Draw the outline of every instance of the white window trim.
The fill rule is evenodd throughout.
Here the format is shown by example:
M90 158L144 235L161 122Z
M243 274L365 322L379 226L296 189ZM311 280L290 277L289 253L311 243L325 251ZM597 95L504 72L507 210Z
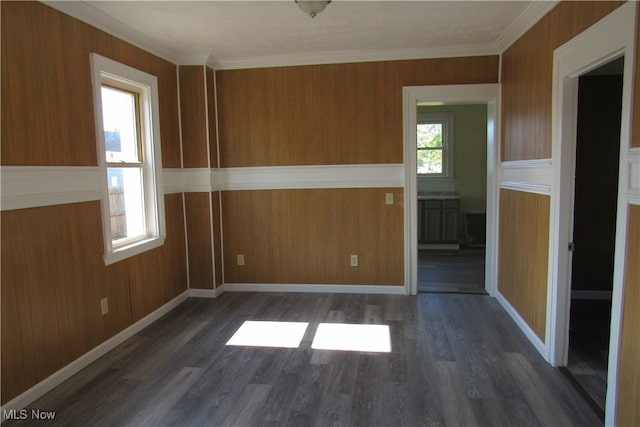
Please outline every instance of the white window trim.
M420 180L426 179L431 181L436 180L449 181L454 178L454 148L453 150L454 137L453 128L454 116L452 112L445 112L441 113L417 113L417 124L423 124L442 123L443 127L443 155L444 159L443 166L443 173L439 174L417 174ZM417 146L416 151L417 154Z
M163 245L166 237L160 137L157 77L96 54L91 53L91 65L96 135L98 168L101 174L101 202L105 265L109 265ZM104 82L115 83L119 86L140 93L140 122L143 138L141 142L144 155L143 179L147 236L130 243L114 247L111 238L107 167L105 156L105 146L102 113L102 104L101 87Z

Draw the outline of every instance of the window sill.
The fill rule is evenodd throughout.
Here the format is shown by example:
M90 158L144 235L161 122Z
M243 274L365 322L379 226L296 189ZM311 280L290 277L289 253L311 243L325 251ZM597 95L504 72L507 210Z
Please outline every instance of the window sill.
M110 265L128 258L138 255L142 253L159 247L163 245L165 240L165 236L160 236L158 237L154 237L135 242L116 249L104 255L104 259L105 265Z

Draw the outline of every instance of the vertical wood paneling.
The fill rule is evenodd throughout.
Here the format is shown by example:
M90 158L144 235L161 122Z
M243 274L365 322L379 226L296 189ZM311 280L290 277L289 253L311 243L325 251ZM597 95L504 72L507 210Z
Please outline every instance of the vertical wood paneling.
M235 191L222 193L223 213L225 283L297 283L324 284L328 283L382 285L403 285L403 239L402 188L385 189L342 189ZM393 192L395 204L385 205L385 192ZM359 267L350 267L351 254L359 255ZM236 260L238 253L245 256L245 266L238 266Z
M339 64L216 71L217 80L220 158L221 167L332 164L402 163L402 87L407 85L497 83L498 56L477 57Z
M210 152L210 165L213 169L218 167L217 142L216 119L216 111L215 88L214 70L206 66L207 101L208 111L209 140L208 140Z
M162 264L164 267L163 276L162 299L163 304L181 294L186 288L187 261L186 256L186 245L184 221L183 198L183 194L169 194L165 196L165 215L167 219L167 235L165 245L160 249L162 252Z
M598 21L625 2L618 1L578 2L566 1L559 4L515 43L504 52L502 58L502 142L501 157L502 161L544 158L551 158L551 111L553 50Z
M6 402L178 295L186 289L186 268L181 193L165 196L167 235L165 246L108 266L104 266L103 257L100 206L99 201L3 212L1 217L2 229L1 288L2 294L2 402ZM103 316L100 310L100 299L105 297L109 299L109 313Z
M627 248L624 279L624 292L621 341L620 342L618 374L617 405L616 424L622 426L631 426L640 425L640 406L637 404L640 400L640 354L640 296L640 205L630 205L627 235Z
M31 314L32 310L29 297L28 288L24 283L24 268L26 264L24 246L20 235L9 231L21 229L21 217L17 215L4 215L0 215L1 223L1 250L2 262L0 270L2 287L1 298L1 313L2 347L1 356L2 378L2 396L15 396L37 382L38 378L35 367L36 350L33 340ZM20 276L23 280L18 282Z
M213 276L211 234L210 207L209 193L185 193L185 211L187 227L187 237L189 258L188 262L190 287L198 289L213 289L214 285Z
M212 192L211 197L211 206L213 223L214 245L215 275L215 286L216 288L220 287L223 283L222 244L221 231L220 198L220 192Z
M165 167L180 167L176 79L176 66L38 2L2 2L1 101L2 165L92 166L97 164L89 53L95 52L152 74L158 77L163 163Z
M498 290L518 312L540 339L545 342L548 260L550 200L549 196L502 189L500 192L499 231Z
M159 248L144 253L128 261L128 279L130 283L132 321L137 321L180 294L186 287L186 256L184 226L184 219L182 205L182 194L165 195L165 215L167 219L167 237L164 245Z
M208 167L208 163L206 123L207 117L206 111L207 93L205 93L205 71L203 66L180 66L179 71L180 93L180 108L182 124L183 159L184 163L184 167L190 168L203 167Z
M2 296L2 403L6 402L130 325L135 320L156 309L186 289L186 267L182 194L165 196L167 239L163 247L108 266L104 266L100 202L90 202L2 212L1 292ZM158 77L163 167L180 167L176 66L38 2L2 2L2 130L2 165L84 166L97 164L89 53L95 52ZM100 310L100 298L109 298L109 312L103 316Z

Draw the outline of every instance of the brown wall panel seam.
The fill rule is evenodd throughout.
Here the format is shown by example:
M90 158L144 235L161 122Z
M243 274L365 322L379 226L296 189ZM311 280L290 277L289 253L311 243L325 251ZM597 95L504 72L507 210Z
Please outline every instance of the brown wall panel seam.
M210 135L209 114L209 108L207 72L207 66L202 66L203 76L204 100L205 116L205 125L208 169L212 168L211 161ZM216 265L215 254L216 252L214 236L213 208L211 192L208 192L208 197L209 201L208 206L210 226L210 242L212 250L211 252L212 262L212 288L216 289Z
M180 149L180 161L181 169L184 169L183 139L182 136L182 118L180 84L180 67L176 64L176 72L177 76L176 83L178 118L179 141ZM189 257L188 243L187 222L187 215L184 191L182 197L183 225L184 229L185 251L187 289L190 289L190 280Z

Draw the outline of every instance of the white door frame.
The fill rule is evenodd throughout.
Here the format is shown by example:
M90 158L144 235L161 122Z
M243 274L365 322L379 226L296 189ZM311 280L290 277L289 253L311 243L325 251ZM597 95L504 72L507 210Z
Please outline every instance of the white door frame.
M631 143L630 131L635 33L635 2L628 2L589 28L554 51L552 110L552 158L553 180L551 202L548 293L546 334L548 346L548 360L555 366L566 365L568 353L571 258L568 248L572 233L573 203L573 187L576 139L578 82L579 77L613 59L625 55L623 83L620 152L619 183L617 210L615 254L612 300L611 335L609 357L608 386L606 404L606 425L613 425L615 413L615 397L622 302L625 243L627 223L629 176L629 158Z
M494 297L497 285L497 187L496 166L499 162L499 120L500 84L473 84L465 85L414 86L403 88L404 156L404 259L405 295L416 295L418 287L417 212L416 132L417 120L417 102L445 104L487 104L487 208L485 274L485 290Z

